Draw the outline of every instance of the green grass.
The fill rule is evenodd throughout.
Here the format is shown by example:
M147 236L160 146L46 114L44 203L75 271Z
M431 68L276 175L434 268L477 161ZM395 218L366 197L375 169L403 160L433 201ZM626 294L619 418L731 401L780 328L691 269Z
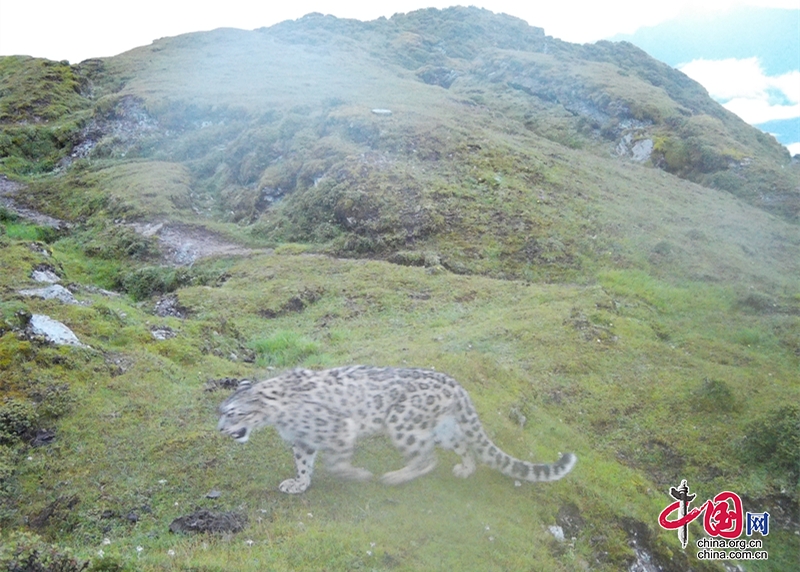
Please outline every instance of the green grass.
M67 308L36 300L25 301L31 311L46 311L70 325L93 350L60 350L48 358L46 349L34 345L20 355L7 335L0 343L16 356L12 370L69 385L70 410L57 412L58 441L44 449L28 450L6 482L4 513L7 525L38 514L58 498L80 497L81 503L69 511L60 504L38 534L98 566L104 560L146 569L182 568L296 569L372 567L382 569L525 568L568 571L607 552L606 569L622 567L632 555L620 524L625 517L642 522L654 535L653 552L680 556L672 535L658 533L655 517L666 502L666 489L686 477L703 496L725 488L763 496L791 478L781 464L766 474L756 452L743 464L733 447L754 422L767 428L775 399L796 399L796 356L773 346L763 357L755 347L737 368L720 364L720 353L740 343L717 332L714 315L728 304L724 288L708 289L693 298L678 288L639 276L608 273L606 286L551 286L438 273L380 262L345 261L300 254L260 257L228 267L229 280L219 286L185 286L176 292L190 319L157 318L125 298L109 300L92 294L93 306ZM440 454L442 465L429 476L399 488L341 482L319 470L311 490L299 499L274 492L278 482L292 472L291 456L274 431L264 430L244 447L215 434L214 408L225 395L202 391L207 379L228 376L251 377L253 367L230 354L255 349L257 373L272 368L363 363L431 367L451 373L468 389L490 434L506 451L526 459L551 460L562 450L574 450L581 459L573 474L556 484L515 488L510 480L485 468L464 482L451 477L452 456ZM229 537L186 538L167 533L168 522L196 506L245 512L251 521L245 532ZM546 530L566 502L576 503L586 524L573 545L557 545ZM359 449L358 462L378 473L393 469L401 461L384 440L371 438ZM704 355L683 332L665 343L643 319L645 315L669 332L691 319L693 334L715 342ZM55 243L53 259L64 268L83 269L74 250L61 251ZM170 326L178 336L165 342L152 339L149 327ZM286 303L306 291L323 292L301 308ZM775 551L791 550L797 540L787 536L779 543L768 537ZM33 391L22 377L10 377L23 396ZM755 389L751 383L768 372L772 384ZM733 324L754 319L741 312L727 317ZM202 498L212 488L224 492L216 502ZM265 319L263 309L295 308ZM675 410L683 411L683 423L671 422ZM124 518L132 511L139 516L134 526ZM4 256L22 252L14 242ZM529 419L521 428L515 410ZM775 317L761 316L762 328ZM46 462L50 478L40 479ZM709 462L717 475L708 479Z
M54 62L42 59L18 56L0 58L0 122L4 126L0 131L0 167L5 172L25 175L46 173L54 168L57 164L71 149L74 138L90 116L91 102L79 92L86 86L85 79L66 62Z
M44 241L53 237L54 233L49 229L26 223L20 222L10 223L5 225L5 233L8 238L16 240L31 241Z
M318 356L321 346L316 342L292 331L285 330L276 332L266 338L256 340L251 344L256 354L256 367L273 367L284 368L306 362L313 356Z
M0 235L4 235L10 239L25 241L42 241L51 242L56 239L58 233L55 229L39 226L26 222L13 212L4 207L0 206Z

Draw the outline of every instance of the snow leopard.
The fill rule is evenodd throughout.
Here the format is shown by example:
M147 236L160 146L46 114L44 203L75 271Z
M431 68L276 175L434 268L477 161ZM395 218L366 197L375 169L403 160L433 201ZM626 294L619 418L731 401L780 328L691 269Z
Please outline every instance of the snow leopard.
M361 481L372 478L370 471L351 465L356 441L365 435L384 432L404 457L406 466L381 476L382 483L397 485L429 473L436 465L435 446L454 451L462 460L452 468L455 477L466 478L474 472L478 461L512 478L533 482L559 480L571 471L578 459L573 453L564 454L553 464L531 463L517 459L500 450L488 437L465 389L450 376L433 370L355 365L324 370L295 369L259 382L242 381L235 392L219 406L218 430L241 443L247 442L252 431L263 426L274 426L282 438L292 446L297 474L279 484L279 491L290 494L304 493L310 485L316 455L322 450L329 472L343 478Z

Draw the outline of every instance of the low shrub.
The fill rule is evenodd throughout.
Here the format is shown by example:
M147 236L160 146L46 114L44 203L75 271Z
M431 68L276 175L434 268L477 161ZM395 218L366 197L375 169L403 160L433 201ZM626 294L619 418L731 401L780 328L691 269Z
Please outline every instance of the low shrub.
M8 542L0 546L0 570L11 572L79 572L88 569L91 562L87 561L81 562L74 557L69 550L48 544L37 536L29 533L16 533L11 536Z
M223 277L222 273L211 271L185 267L174 268L170 267L147 266L132 271L122 276L119 286L138 302L149 298L154 295L163 295L174 291L182 287L198 285L211 285L219 282Z
M734 393L726 382L713 379L705 378L700 386L692 392L692 405L695 410L710 413L730 413L738 409L738 405Z
M749 424L746 430L746 436L743 441L741 451L745 461L753 461L770 466L775 470L789 476L790 481L796 485L800 483L800 406L792 404L783 406L772 410L760 418Z
M113 260L123 258L131 258L142 260L158 255L159 251L154 239L140 235L132 229L121 226L111 226L100 231L92 231L89 239L84 246L84 250L88 255L108 260Z
M37 414L33 405L29 403L15 399L6 399L0 407L0 444L10 444L31 431L36 426Z

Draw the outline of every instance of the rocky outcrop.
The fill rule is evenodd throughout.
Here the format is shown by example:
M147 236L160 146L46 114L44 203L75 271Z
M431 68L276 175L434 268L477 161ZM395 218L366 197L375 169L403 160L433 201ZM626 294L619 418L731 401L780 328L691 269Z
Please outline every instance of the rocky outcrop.
M34 313L31 317L28 328L28 333L33 337L42 337L48 342L57 345L66 345L80 347L85 347L71 329L62 323L53 319L48 316Z
M455 70L450 68L439 66L426 66L417 70L416 74L424 83L431 85L436 85L448 89L458 77L460 74Z
M633 133L626 133L619 141L615 150L619 156L628 157L637 162L644 162L650 159L655 144L651 138L636 138Z
M56 300L66 304L76 305L80 303L68 289L58 284L53 284L44 288L19 290L19 294L25 297L34 297L49 300Z
M122 158L132 154L136 155L146 139L163 137L165 133L160 130L158 122L149 114L140 100L131 96L124 96L109 110L104 112L98 109L95 115L80 132L78 141L73 147L69 156L64 158L59 166L65 170L74 160L92 157L115 157Z

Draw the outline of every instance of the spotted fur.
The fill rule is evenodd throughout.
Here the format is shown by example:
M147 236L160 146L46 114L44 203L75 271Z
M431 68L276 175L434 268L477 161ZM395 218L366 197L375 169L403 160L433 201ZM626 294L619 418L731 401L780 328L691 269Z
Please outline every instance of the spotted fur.
M500 450L489 438L483 428L467 392L451 377L435 371L387 367L352 366L320 371L297 369L257 383L242 382L236 392L220 405L218 430L242 443L247 441L252 431L263 426L274 426L284 440L292 445L298 476L281 482L279 490L296 495L309 487L317 452L324 451L329 471L341 477L356 480L366 480L372 477L370 471L352 466L351 462L357 438L383 431L406 459L406 467L382 475L381 480L388 484L400 484L430 472L436 466L435 445L455 451L462 459L453 469L454 476L465 478L474 472L477 460L512 478L534 482L559 480L572 469L577 459L572 453L564 454L553 464L536 464L517 459Z

